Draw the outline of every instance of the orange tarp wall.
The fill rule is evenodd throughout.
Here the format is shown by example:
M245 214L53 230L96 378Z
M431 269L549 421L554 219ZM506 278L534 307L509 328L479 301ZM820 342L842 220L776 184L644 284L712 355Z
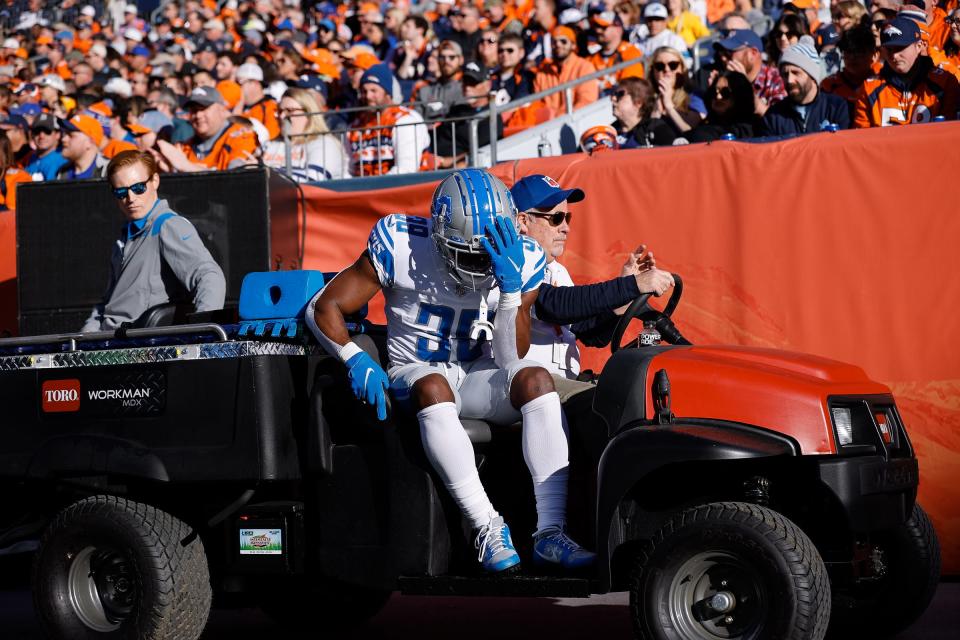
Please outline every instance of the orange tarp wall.
M808 352L854 363L892 388L921 462L920 500L933 519L943 547L945 573L960 574L960 277L960 255L953 246L960 237L960 218L951 192L960 162L960 122L880 130L839 132L768 144L722 142L709 145L616 152L591 158L575 155L501 164L493 171L509 185L526 174L546 173L564 185L584 188L587 200L574 206L571 237L562 260L578 284L614 277L628 252L642 241L654 250L660 266L683 275L686 287L674 320L692 342L752 345ZM359 256L371 226L379 216L397 211L426 215L435 183L374 191L341 193L309 187L305 268L339 270ZM0 290L12 279L12 214L0 214ZM585 365L598 370L606 359L606 350L585 349ZM383 321L381 301L371 304L371 320ZM1 321L12 313L2 309Z

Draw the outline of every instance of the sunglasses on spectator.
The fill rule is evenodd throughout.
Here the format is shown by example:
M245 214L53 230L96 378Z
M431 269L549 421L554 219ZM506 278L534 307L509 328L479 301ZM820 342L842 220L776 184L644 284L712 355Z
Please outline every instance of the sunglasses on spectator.
M960 16L949 16L945 18L945 23L949 25L960 25Z
M786 37L787 38L799 38L800 34L794 31L777 31L777 37L780 38Z
M506 53L511 54L515 53L519 50L518 49L513 47L502 47L498 49L498 53Z
M115 198L119 200L122 200L127 197L129 191L136 195L142 195L146 192L148 181L144 181L133 184L126 187L112 188L112 192Z
M681 65L680 61L674 60L666 63L662 62L654 62L653 67L654 71L659 72L664 72L668 68L672 71L677 71Z
M571 43L573 42L566 38L555 38L554 41L559 44L573 44Z
M535 213L533 212L527 212L527 215L530 215L547 220L551 226L556 227L565 221L569 224L572 216L571 212L567 211L552 212L554 213L544 212Z
M498 43L498 39L493 37L489 37L485 38L481 38L481 42L488 44L496 44Z
M714 90L716 96L722 99L728 99L732 97L733 93L732 89L729 87L719 87Z
M618 100L618 101L624 98L626 94L627 93L625 89L620 89L612 93L611 97L614 99Z

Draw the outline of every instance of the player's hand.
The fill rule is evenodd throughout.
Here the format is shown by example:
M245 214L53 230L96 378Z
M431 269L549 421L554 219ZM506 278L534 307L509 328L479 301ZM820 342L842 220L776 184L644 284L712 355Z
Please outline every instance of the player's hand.
M345 363L353 392L358 399L376 408L378 420L382 421L386 419L387 413L387 392L389 388L389 380L387 375L381 367L365 352L361 351L348 359Z
M504 216L496 216L492 225L486 225L485 236L481 238L481 244L491 257L493 273L502 293L515 293L520 292L522 284L522 268L524 261L523 245L512 221Z
M668 272L653 268L636 275L637 284L641 294L649 293L658 297L663 295L668 289L674 285L673 275Z

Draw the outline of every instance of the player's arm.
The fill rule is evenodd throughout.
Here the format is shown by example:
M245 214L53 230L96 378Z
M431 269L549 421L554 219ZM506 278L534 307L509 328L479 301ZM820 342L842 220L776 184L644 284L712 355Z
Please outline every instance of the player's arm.
M538 295L538 289L523 293L521 297L521 305L515 321L517 354L521 358L525 357L530 348L531 336L531 311L536 302Z

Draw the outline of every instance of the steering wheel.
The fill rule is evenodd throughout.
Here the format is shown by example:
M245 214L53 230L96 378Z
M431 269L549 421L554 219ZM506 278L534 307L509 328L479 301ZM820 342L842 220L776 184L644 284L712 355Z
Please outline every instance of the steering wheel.
M616 353L621 347L621 341L624 333L629 325L631 320L651 311L660 317L669 319L677 306L682 295L683 287L682 279L678 274L672 273L675 283L673 290L663 311L659 312L648 308L646 304L651 295L650 293L643 293L633 300L620 318L612 336L610 345L611 353Z

